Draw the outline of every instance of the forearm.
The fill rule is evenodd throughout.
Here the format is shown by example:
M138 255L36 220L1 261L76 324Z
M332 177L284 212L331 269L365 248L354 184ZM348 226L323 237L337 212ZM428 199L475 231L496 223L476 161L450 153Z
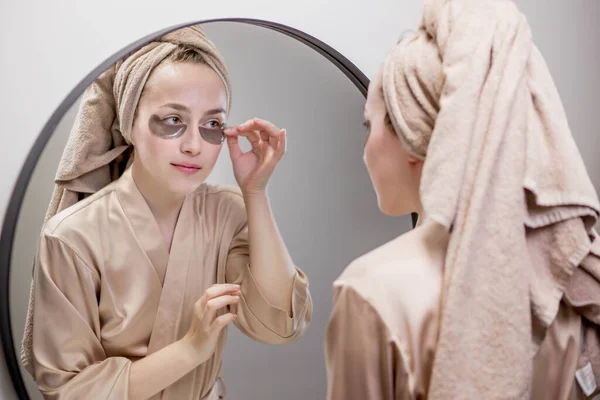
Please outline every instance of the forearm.
M191 347L182 340L180 340L150 355L132 363L130 371L129 382L129 398L133 400L149 398L163 390L181 378L202 363L202 361Z
M250 266L254 277L261 291L271 304L290 313L292 300L292 289L296 270L294 265L279 231L270 207L270 202L265 192L250 194L243 194L248 218L248 229L250 253Z

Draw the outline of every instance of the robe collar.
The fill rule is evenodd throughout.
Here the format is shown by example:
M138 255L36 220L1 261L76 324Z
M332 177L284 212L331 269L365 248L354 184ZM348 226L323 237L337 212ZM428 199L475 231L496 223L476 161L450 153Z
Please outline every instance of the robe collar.
M132 176L131 166L124 171L117 184L116 192L125 213L141 246L147 255L157 274L162 287L164 283L165 278L170 256L168 246L150 209L146 201L137 186ZM186 223L190 223L188 213L189 203L189 195L185 197L176 225L171 248L171 253L177 251L185 238L180 237L182 233L181 222Z

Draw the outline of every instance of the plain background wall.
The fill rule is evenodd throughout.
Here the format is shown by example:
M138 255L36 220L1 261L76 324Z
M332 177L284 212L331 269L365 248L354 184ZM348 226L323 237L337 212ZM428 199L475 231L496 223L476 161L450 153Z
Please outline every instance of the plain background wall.
M360 8L340 0L307 0L297 3L262 0L251 2L232 0L226 4L177 0L167 2L132 0L106 0L100 5L72 0L53 2L26 0L0 3L0 46L3 56L0 62L0 119L2 123L0 169L0 213L2 219L14 183L28 151L48 118L61 101L86 74L117 50L139 38L159 29L178 23L216 17L251 17L271 20L287 24L320 38L345 55L369 76L374 72L387 51L404 29L417 27L423 3L416 1L376 0ZM600 139L597 133L597 97L600 92L600 47L598 43L600 28L594 24L600 14L600 3L595 0L552 0L542 3L532 0L521 0L516 2L529 18L536 43L546 58L562 97L572 130L596 187L600 189L600 159L597 155ZM0 361L0 398L15 398L4 363Z

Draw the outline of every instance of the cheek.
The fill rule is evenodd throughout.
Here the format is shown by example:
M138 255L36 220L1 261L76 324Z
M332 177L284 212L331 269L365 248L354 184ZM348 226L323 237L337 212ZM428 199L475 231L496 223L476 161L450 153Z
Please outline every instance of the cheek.
M169 140L157 137L149 133L147 133L140 135L140 140L137 141L136 150L140 155L142 159L149 161L160 160L171 157L173 152L178 146L176 140Z
M208 161L212 164L216 163L216 159L217 160L219 155L222 148L222 145L220 146L205 144L203 151L204 154L207 160Z
M386 130L380 130L372 132L365 146L364 156L367 167L372 178L376 184L385 185L396 185L402 178L405 161L400 143L393 132Z
M364 160L369 172L373 175L377 172L377 168L381 163L383 154L386 150L385 145L385 137L386 132L382 132L381 130L372 129L366 141L364 149Z

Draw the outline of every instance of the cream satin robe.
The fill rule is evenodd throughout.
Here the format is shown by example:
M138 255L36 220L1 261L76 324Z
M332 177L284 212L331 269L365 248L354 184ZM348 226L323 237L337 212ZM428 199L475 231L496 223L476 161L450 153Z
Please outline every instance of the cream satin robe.
M130 363L178 340L187 332L192 316L193 305L213 283L240 283L242 296L239 304L232 311L237 313L236 325L248 336L263 343L280 344L292 342L300 337L310 321L312 309L307 276L298 268L293 287L292 316L270 304L262 295L251 273L245 206L240 192L232 188L205 184L186 197L179 216L170 253L147 204L138 190L128 169L120 179L53 217L46 225L41 236L34 275L36 300L34 309L33 360L36 381L46 399L127 399ZM213 357L153 398L185 400L218 399L216 381L219 377L226 334L224 329Z
M409 400L426 399L428 391L439 328L439 307L442 279L442 268L430 265L408 265L403 260L402 247L396 239L354 261L334 283L334 303L326 333L325 348L328 379L328 400ZM535 400L584 399L584 395L575 380L576 363L580 353L580 337L581 317L562 302L559 314L547 334L534 362L534 378L531 398ZM502 394L495 394L490 397L502 398Z

